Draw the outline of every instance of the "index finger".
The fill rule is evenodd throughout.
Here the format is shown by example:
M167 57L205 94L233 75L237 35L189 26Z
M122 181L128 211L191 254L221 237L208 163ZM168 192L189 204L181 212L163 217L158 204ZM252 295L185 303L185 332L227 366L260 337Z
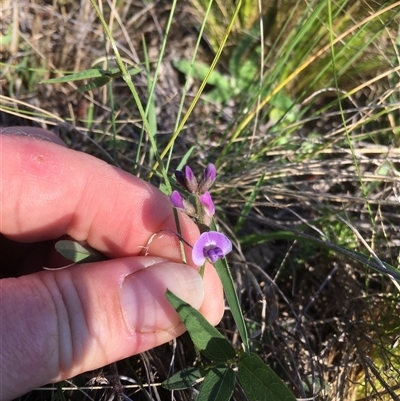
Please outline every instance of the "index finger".
M0 135L0 197L1 209L0 232L15 241L32 242L57 238L66 234L79 241L87 241L89 245L111 258L143 254L143 249L149 247L150 254L180 261L180 255L177 236L170 233L177 231L169 198L151 185L90 155L65 148L57 144L32 137L9 135ZM179 215L183 238L192 244L198 236L197 226L185 215Z

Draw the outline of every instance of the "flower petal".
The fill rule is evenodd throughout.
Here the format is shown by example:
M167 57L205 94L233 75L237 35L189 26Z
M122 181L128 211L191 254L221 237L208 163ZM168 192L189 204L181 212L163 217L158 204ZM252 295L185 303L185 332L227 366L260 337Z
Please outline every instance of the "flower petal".
M198 183L196 178L192 170L189 166L188 166L185 167L185 172L186 188L189 192L194 193L197 191L198 187Z
M216 168L214 164L210 163L211 164L208 164L205 170L202 178L199 184L198 189L199 194L203 194L210 189L210 188L213 184L216 178Z
M170 198L170 200L173 206L179 209L184 209L183 199L179 192L175 190L171 193Z
M184 172L179 170L174 170L174 172L177 182L185 189L189 192L194 193L196 193L198 189L198 183L196 178L192 170L189 166L185 166Z
M179 170L174 170L174 174L177 181L182 187L186 189L186 180L185 173Z
M211 196L209 192L207 190L204 194L199 196L199 200L202 206L203 211L209 216L213 216L215 213L215 207Z
M206 168L204 174L205 179L214 182L216 178L216 168L214 164L210 163L209 163Z
M204 252L204 248L201 246L196 246L197 242L196 243L193 248L192 253L192 259L196 266L202 266L205 262L206 256L205 258Z
M230 240L223 234L213 231L202 233L196 242L193 247L192 254L192 258L194 262L197 266L202 266L207 258L213 263L219 258L225 257L232 249L232 244Z
M224 234L212 231L208 233L213 235L213 239L216 243L217 246L222 250L224 257L229 253L232 251L232 242Z
M215 263L219 258L223 258L224 256L222 250L218 247L210 249L207 253L207 258L212 262L210 263Z

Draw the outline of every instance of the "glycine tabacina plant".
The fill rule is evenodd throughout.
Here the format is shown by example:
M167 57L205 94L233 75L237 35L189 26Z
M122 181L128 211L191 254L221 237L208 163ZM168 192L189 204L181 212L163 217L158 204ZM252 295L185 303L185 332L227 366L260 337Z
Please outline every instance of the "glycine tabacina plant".
M184 368L163 382L163 387L172 390L182 390L194 386L200 379L202 381L195 401L230 401L238 380L249 401L295 401L295 397L283 382L259 356L251 352L247 330L232 277L225 257L232 249L232 243L225 235L214 230L215 224L213 220L215 207L209 191L217 176L215 165L209 164L205 170L202 178L199 182L188 165L183 171L175 171L176 180L189 194L191 200L186 199L177 191L171 192L170 199L174 207L186 213L194 219L200 228L201 234L193 247L192 256L194 263L200 267L200 274L203 274L206 260L213 264L221 280L228 303L243 343L243 350L236 351L230 342L195 309L168 290L165 296L178 313L186 328L198 352L209 361L199 360L195 366ZM56 244L57 251L75 263L80 263L101 260L105 257L88 246L84 246L74 241L64 240ZM237 365L237 373L233 368Z
M163 387L173 390L182 390L193 386L198 381L202 379L196 401L214 400L219 401L230 401L238 378L243 391L250 401L294 401L295 397L277 375L261 359L258 355L250 352L247 330L234 285L225 256L232 250L232 242L224 234L209 229L216 226L212 219L215 213L215 207L209 191L217 176L215 166L210 163L206 168L201 179L197 180L191 168L187 165L183 171L175 170L175 177L180 186L189 193L189 199L183 196L176 189L171 193L170 198L172 205L190 216L195 220L199 227L201 234L199 238L193 246L192 253L193 262L200 267L200 274L203 274L206 260L214 265L223 285L226 296L243 343L243 349L237 352L224 336L215 328L195 309L167 290L166 295L168 300L176 310L187 329L197 351L208 359L207 363L201 359L195 366L184 368L162 383ZM237 374L233 368L236 364L238 368Z
M190 167L186 166L184 171L175 170L175 175L177 182L194 197L194 205L177 191L172 192L170 199L174 207L184 212L195 219L202 233L200 237L193 247L192 258L195 264L199 266L203 266L207 258L213 264L220 258L224 258L232 249L232 243L225 235L214 231L209 231L215 211L215 207L209 191L216 178L216 169L214 165L210 163L205 170L202 179L198 181Z

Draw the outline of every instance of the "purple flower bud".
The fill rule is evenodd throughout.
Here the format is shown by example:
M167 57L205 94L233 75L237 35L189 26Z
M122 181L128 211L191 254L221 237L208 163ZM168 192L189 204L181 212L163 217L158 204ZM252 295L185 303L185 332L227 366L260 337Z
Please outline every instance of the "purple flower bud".
M202 216L201 214L200 220L203 224L209 227L212 221L212 217L214 216L215 212L215 207L213 201L209 192L208 191L198 197L201 205L201 210Z
M197 191L198 187L198 183L196 178L192 170L189 166L185 166L185 172L186 182L186 186L189 192L194 193Z
M177 170L174 171L175 175L177 181L183 188L192 193L196 193L198 188L198 183L196 177L195 177L193 172L189 166L185 166L185 172Z
M182 197L178 191L174 190L171 194L170 196L170 200L172 204L175 208L184 210L183 198Z
M178 191L174 190L171 194L170 196L170 200L173 206L178 209L183 211L190 216L195 216L196 212L195 207L187 200L182 197Z
M220 233L214 231L210 231L202 234L194 245L192 252L192 258L194 262L197 266L202 266L207 258L211 263L215 263L219 258L224 258L232 249L232 244L230 240L224 235Z
M211 196L209 192L207 190L204 194L199 196L199 200L202 206L202 210L209 216L213 216L215 213L215 207Z
M198 186L198 190L199 194L203 194L210 189L214 182L216 178L216 169L214 164L210 163L211 164L208 164L204 172L203 177Z

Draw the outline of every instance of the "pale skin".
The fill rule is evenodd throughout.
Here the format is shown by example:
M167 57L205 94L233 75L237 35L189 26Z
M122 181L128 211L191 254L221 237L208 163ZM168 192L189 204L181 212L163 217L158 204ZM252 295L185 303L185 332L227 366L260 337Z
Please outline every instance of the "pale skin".
M185 246L188 265L183 264L171 205L168 198L153 186L137 178L87 154L67 149L59 139L48 131L23 127L0 129L0 400L9 400L47 383L59 381L133 355L167 342L183 333L184 329L177 314L168 303L164 296L166 287L200 310L210 323L217 325L224 311L222 286L212 265L206 265L204 280L198 275L198 269L191 260L189 247ZM64 263L54 250L54 241L65 236L87 243L104 254L110 260L74 266L59 270L43 270L43 267L58 266ZM187 215L179 214L182 235L189 244L193 244L199 235L197 228Z

